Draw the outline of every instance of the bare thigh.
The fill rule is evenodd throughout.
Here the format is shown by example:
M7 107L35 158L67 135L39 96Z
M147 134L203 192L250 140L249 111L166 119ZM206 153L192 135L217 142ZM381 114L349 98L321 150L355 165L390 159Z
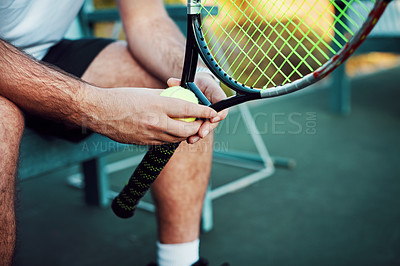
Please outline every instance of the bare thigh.
M165 88L167 85L163 82L159 80L150 73L137 61L135 59L129 51L126 42L122 41L118 41L110 44L99 53L95 58L83 75L82 79L90 83L100 87L131 87L154 88Z

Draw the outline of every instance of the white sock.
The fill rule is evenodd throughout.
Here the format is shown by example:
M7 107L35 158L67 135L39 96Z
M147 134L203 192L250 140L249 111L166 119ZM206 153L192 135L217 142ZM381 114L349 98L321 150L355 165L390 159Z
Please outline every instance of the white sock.
M185 243L173 244L163 244L157 241L157 245L158 253L157 251L158 262L158 266L189 266L193 264L199 260L199 238L194 241Z

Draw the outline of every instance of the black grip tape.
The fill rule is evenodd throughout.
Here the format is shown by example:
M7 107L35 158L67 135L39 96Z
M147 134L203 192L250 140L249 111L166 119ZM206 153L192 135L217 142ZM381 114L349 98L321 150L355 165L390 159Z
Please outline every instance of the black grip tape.
M133 216L139 202L150 188L152 184L156 179L179 145L179 143L172 143L168 144L151 146L139 165L137 167L128 182L118 196L113 201L111 206L114 213L121 218L128 218Z

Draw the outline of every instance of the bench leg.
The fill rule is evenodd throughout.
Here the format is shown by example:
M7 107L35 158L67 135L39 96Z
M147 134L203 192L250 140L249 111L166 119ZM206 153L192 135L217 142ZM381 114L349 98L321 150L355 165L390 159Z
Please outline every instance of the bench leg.
M86 161L82 163L82 167L84 178L85 201L89 205L94 205L104 207L109 205L108 193L109 188L108 181L108 176L105 170L106 163L105 158L101 157Z
M205 233L206 233L212 230L213 226L213 214L212 199L210 194L211 190L211 182L208 187L206 195L203 203L203 207L201 221L201 231Z
M331 78L332 82L331 83L331 110L335 113L341 115L346 115L350 114L351 110L351 92L350 83L348 78L345 72L345 64L340 66L332 73Z

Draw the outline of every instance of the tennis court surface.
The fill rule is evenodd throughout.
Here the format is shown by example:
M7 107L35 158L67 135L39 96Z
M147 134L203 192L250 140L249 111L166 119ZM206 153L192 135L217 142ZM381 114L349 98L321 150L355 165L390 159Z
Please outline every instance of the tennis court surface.
M267 105L249 105L271 155L294 158L298 163L294 170L278 169L273 176L247 188L214 201L214 230L201 236L201 255L217 266L227 261L232 265L353 265L400 265L400 111L400 67L352 80L353 99L351 116L345 117L336 116L327 110L329 91L322 88L274 101ZM83 205L82 192L66 185L66 175L72 171L64 169L53 174L19 183L18 236L16 265L145 265L155 259L156 228L154 215L139 210L133 219L123 220L115 217L110 209L100 209ZM215 149L255 151L237 112L233 112L218 131ZM218 185L246 174L247 170L215 164L212 175L214 185ZM112 175L110 182L115 187L119 187L128 177L131 169Z

